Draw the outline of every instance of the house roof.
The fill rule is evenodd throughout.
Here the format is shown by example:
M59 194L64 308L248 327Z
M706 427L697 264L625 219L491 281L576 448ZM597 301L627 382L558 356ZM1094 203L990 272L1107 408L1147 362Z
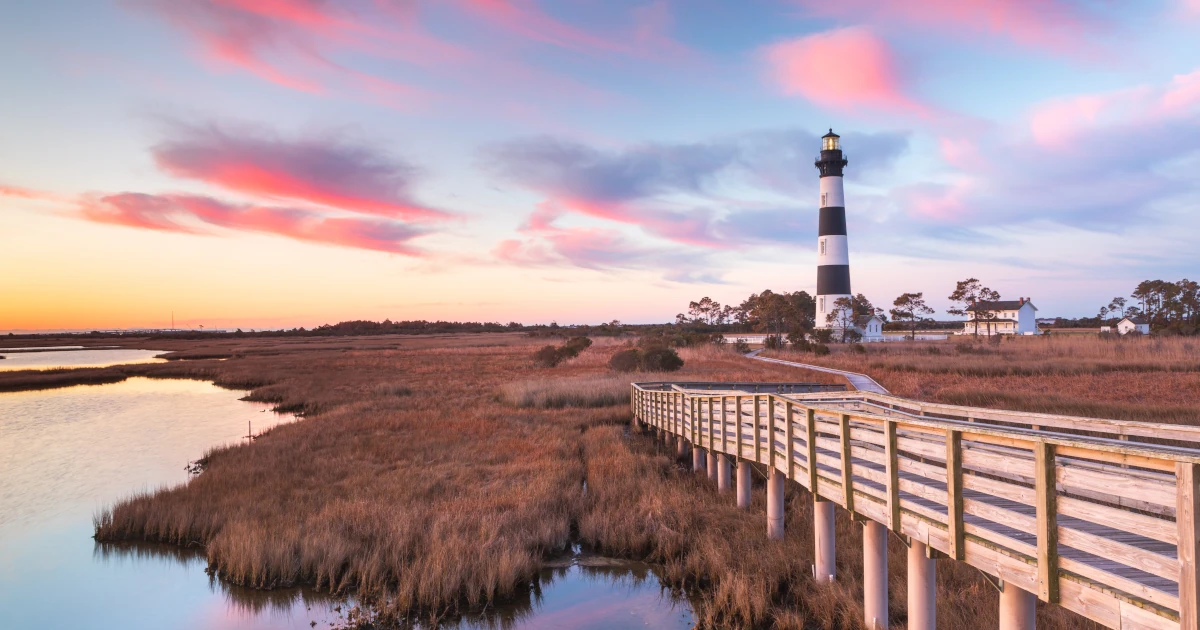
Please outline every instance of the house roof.
M1021 301L1019 300L1003 300L999 301L979 301L971 304L966 310L969 311L984 311L1019 310L1027 303L1033 306L1030 300ZM1036 307L1033 308L1036 312Z
M1149 322L1145 319L1141 317L1125 317L1120 321L1129 321L1136 325L1147 325Z
M872 320L877 320L883 322L875 315L861 315L855 317L855 324L858 326L865 326Z

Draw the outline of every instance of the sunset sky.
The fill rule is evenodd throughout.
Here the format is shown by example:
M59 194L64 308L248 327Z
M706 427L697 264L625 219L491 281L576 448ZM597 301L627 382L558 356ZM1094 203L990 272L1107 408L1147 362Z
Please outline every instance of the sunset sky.
M0 330L167 327L173 310L178 326L265 328L310 326L350 319L432 319L575 323L667 321L703 295L734 304L762 289L814 291L819 137L833 127L849 157L846 190L853 289L882 306L904 291L923 291L942 312L955 281L973 275L1008 298L1031 296L1043 316L1089 316L1142 279L1200 277L1200 0L1154 2L955 0L743 0L344 0L51 0L7 4L0 28Z

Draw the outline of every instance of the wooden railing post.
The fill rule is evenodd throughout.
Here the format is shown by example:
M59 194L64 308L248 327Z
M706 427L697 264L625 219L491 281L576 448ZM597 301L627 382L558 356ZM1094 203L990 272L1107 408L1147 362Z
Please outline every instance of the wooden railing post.
M777 471L776 464L776 450L775 443L776 439L775 428L775 408L777 401L775 395L767 394L768 430L768 441L769 451L768 464L773 471Z
M754 461L761 464L761 431L759 418L761 413L761 405L760 396L756 394L753 399L754 427Z
M965 559L963 511L963 494L961 432L951 429L946 434L946 459L948 522L949 535L950 555L954 560L961 560Z
M721 396L721 452L728 452L730 444L725 433L725 428L730 418L730 413L727 408L728 396Z
M808 463L808 467L809 489L813 494L815 498L819 499L818 492L818 475L816 445L816 427L815 410L809 407L806 411L807 422L806 423L806 455Z
M1049 603L1059 603L1058 541L1056 486L1055 445L1037 441L1034 445L1037 531L1038 569L1038 597Z
M715 427L714 404L714 400L710 397L708 400L708 414L709 436L709 451L714 453L713 449L715 441Z
M1180 630L1200 630L1200 556L1200 511L1197 499L1200 495L1200 464L1177 462L1176 467L1177 489L1176 519L1178 534L1178 544L1177 553L1180 566L1179 588L1180 614Z
M897 434L897 425L895 421L884 419L885 437L887 487L889 522L889 528L896 532L901 532L901 518L899 488Z
M785 400L786 434L787 477L787 479L794 480L794 458L793 447L794 449L793 434L794 410L791 402Z
M853 473L851 459L850 424L850 415L842 414L840 418L842 470L842 478L845 507L850 513L854 514Z
M743 459L743 430L741 425L742 401L742 396L739 395L734 397L735 399L735 415L734 422L737 435L737 455L739 459Z

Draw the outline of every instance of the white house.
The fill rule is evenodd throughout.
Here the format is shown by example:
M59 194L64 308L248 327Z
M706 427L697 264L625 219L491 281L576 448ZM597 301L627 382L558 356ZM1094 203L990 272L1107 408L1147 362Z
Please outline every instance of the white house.
M1017 300L999 301L981 301L971 304L967 309L968 320L959 335L975 335L977 330L979 335L1001 334L1018 335L1040 335L1036 320L1036 308L1029 298L1022 297Z
M881 342L885 340L882 331L883 322L878 316L872 315L867 316L858 316L852 329L859 334L862 342Z
M1148 321L1139 317L1134 318L1126 317L1116 324L1117 332L1122 335L1134 332L1148 335L1150 332L1150 327Z

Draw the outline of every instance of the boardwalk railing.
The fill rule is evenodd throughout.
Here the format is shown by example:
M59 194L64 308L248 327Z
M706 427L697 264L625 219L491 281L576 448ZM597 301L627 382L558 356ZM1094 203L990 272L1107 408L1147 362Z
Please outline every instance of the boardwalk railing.
M1197 495L1200 491L1200 449L1140 442L1146 438L1200 444L1198 427L1069 417L932 404L861 392L751 393L717 384L633 384L632 406L637 420L666 434L676 436L713 456L764 465L776 476L801 484L818 502L831 501L868 525L877 524L924 549L929 557L943 556L967 563L993 578L1001 593L1001 627L1025 627L1021 620L1005 626L1006 616L1017 615L1032 621L1032 596L1064 607L1110 628L1200 630L1197 553L1200 549ZM777 491L769 482L769 518L776 518L782 535L782 483ZM872 595L868 593L868 623L886 627L886 552L883 558L883 619L871 618ZM832 538L832 516L825 534Z

